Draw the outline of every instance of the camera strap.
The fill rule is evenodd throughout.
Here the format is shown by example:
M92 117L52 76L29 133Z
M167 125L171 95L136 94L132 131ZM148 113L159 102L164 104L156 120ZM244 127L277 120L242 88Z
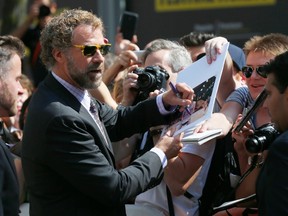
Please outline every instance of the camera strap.
M169 212L169 216L175 216L175 215L174 209L173 202L170 190L166 184L166 189L167 197Z
M239 186L244 180L256 167L260 167L263 165L264 161L262 155L258 154L256 155L254 155L251 159L251 163L249 168L240 178L236 186L231 190L229 194L233 194ZM226 210L231 208L237 206L236 200L234 204L233 202L233 205L222 206L214 207L212 213L214 214L222 210ZM244 198L243 199L243 203L244 202L255 199L255 194L254 194ZM240 200L242 200L241 198ZM241 203L242 201L241 202L238 203Z
M258 154L256 155L252 156L254 157L249 157L250 160L248 162L250 165L249 169L242 175L237 184L235 188L234 187L234 191L235 191L247 176L257 167L262 167L264 162L262 154Z

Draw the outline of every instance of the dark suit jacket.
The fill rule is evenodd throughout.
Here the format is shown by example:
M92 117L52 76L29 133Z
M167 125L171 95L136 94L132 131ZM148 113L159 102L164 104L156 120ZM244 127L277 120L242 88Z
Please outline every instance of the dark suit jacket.
M286 132L280 135L270 146L267 158L257 180L257 186L256 190L259 214L259 216L288 216L288 130Z
M19 190L16 172L13 160L11 154L4 141L0 138L0 200L0 215L7 216L15 216L19 215Z
M30 194L30 215L65 216L79 215L83 216L102 215L125 215L124 205L126 201L154 185L163 173L161 162L156 154L148 151L144 156L133 162L131 166L120 171L115 170L114 159L111 145L107 146L95 123L87 111L72 94L68 91L50 74L40 86L30 102L28 115L24 130L22 157L24 173ZM143 132L153 125L162 124L166 121L159 113L155 98L144 102L134 107L124 108L116 111L105 105L98 102L97 104L100 116L112 141L120 140L137 132Z

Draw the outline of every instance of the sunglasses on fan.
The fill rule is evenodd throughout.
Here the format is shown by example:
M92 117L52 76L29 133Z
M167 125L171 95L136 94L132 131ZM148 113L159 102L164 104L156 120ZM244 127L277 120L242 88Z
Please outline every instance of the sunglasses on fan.
M252 74L254 70L258 73L257 74L264 78L267 78L267 75L265 71L264 70L264 66L255 67L255 68L251 66L244 66L242 69L242 71L245 77L247 78L251 77Z
M111 48L111 44L107 44L101 45L97 44L95 45L73 45L74 47L79 48L80 48L83 55L88 57L91 56L95 55L96 51L99 50L101 54L101 55L105 56L109 52Z

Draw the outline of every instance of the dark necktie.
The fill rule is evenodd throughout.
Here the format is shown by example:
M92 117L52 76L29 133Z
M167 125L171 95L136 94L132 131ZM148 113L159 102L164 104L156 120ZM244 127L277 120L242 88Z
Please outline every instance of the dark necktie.
M107 145L108 145L108 141L106 136L103 123L100 120L98 110L94 101L91 97L90 100L90 110L89 110L91 113L99 129L105 140Z
M4 136L4 128L3 123L4 122L0 121L0 138Z
M0 135L4 134L3 133L3 123L0 119Z
M8 138L7 134L7 130L4 125L3 121L0 120L0 138L6 142L8 141L7 136Z

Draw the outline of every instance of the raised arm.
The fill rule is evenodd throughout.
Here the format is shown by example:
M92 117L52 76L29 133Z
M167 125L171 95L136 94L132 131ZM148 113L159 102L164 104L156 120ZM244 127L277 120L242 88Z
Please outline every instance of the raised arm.
M164 173L164 179L170 190L173 195L178 196L183 195L198 176L203 164L205 160L201 157L197 155L193 154L180 152L177 157L172 158L168 161L168 165L165 169Z
M236 83L233 77L233 62L231 57L229 53L227 53L227 57L226 57L222 74L217 95L217 100L220 106L222 107L226 99L232 92L236 87ZM209 40L205 42L205 46L207 62L210 64L217 59L217 55L221 53L221 50L224 44L228 42L226 38L222 37L216 37L214 38Z
M105 70L105 72L103 75L103 82L107 85L111 83L120 72L131 66L139 63L139 61L137 55L132 51L137 50L139 50L139 47L135 44L130 43L127 47L125 51L124 49L115 59L111 66Z
M27 30L28 30L30 26L33 22L38 17L39 13L39 3L36 3L36 2L30 6L29 12L25 20L18 28L11 32L11 35L15 36L19 38L22 38Z
M232 101L230 101L225 103L220 111L221 112L213 113L212 115L210 119L209 119L203 124L197 128L195 132L203 132L210 129L216 129L221 128L222 130L222 136L224 136L228 134L237 118L238 114L242 113L243 108L242 107L239 103Z

